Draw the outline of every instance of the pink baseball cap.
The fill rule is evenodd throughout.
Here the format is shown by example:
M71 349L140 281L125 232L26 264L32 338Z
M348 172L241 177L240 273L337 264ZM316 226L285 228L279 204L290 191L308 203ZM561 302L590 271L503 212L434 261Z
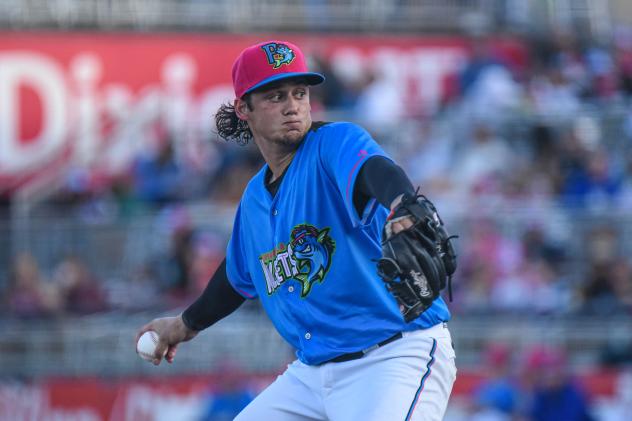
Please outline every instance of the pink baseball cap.
M272 82L288 78L303 77L309 85L316 85L322 83L325 79L322 74L308 71L304 56L300 49L294 44L284 41L267 41L249 47L243 50L233 65L232 72L233 85L236 97L240 98L245 94Z

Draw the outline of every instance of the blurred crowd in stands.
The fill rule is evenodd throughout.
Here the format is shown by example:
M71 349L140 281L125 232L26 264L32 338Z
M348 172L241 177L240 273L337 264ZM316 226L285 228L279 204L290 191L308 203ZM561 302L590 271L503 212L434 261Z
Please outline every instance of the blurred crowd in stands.
M452 231L459 234L459 267L454 284L454 301L449 305L455 315L500 313L539 316L631 316L632 304L632 162L632 33L620 32L611 43L583 42L564 33L545 40L529 40L527 67L516 64L481 39L473 42L472 55L436 109L411 106L393 97L387 77L377 72L351 76L339 72L320 57L312 57L315 66L327 76L327 83L312 90L315 118L347 119L363 124L406 170L415 185L436 202ZM115 311L163 310L188 304L202 290L225 254L226 236L198 227L187 204L203 202L223 205L234 208L247 181L263 164L255 147L230 144L209 136L210 152L201 153L194 165L178 153L174 135L159 129L154 147L143 151L127 171L105 183L98 175L78 169L70 172L62 189L50 199L51 208L89 226L105 216L127 222L150 215L165 241L162 247L146 243L146 258L123 277L111 279L93 265L103 251L74 249L52 262L43 262L36 252L20 251L11 256L6 279L0 282L0 302L2 315L25 319L65 317ZM570 372L563 350L540 346L520 353L505 344L492 344L484 355L485 375L469 397L462 414L448 414L455 420L486 421L592 420L590 395ZM217 419L223 413L228 419L252 398L249 390L230 384L224 394L209 400L208 419ZM632 349L603 349L602 361L607 367L632 361ZM625 419L632 405L628 384L617 401L628 407L609 406L611 420ZM0 217L11 199L0 193Z
M623 420L628 399L619 399L617 404L610 403L607 409L591 397L591 392L595 393L595 388L570 370L566 355L562 349L550 346L536 345L518 353L509 343L491 343L483 354L481 364L483 376L473 385L472 393L458 415L454 419L476 421L536 421L559 420L587 421L596 420L608 421ZM627 393L622 388L618 392L622 396Z
M625 216L632 207L632 60L632 33L621 31L611 43L585 42L566 34L528 42L528 61L519 66L482 39L473 40L472 54L436 109L412 106L391 96L388 78L376 71L350 77L315 55L314 66L327 75L327 83L312 90L315 115L353 120L365 126L405 169L415 184L436 201L448 220L454 220L453 230L461 235L460 265L452 307L456 313L502 311L547 314L629 314L632 309L632 265L627 253L632 247ZM183 204L203 201L234 207L246 182L263 164L253 144L243 147L209 137L212 153L198 155L200 162L192 166L178 154L173 135L160 129L153 148L142 151L128 171L105 183L96 174L71 170L62 189L49 202L63 213L88 222L106 213L122 219L176 209L184 216L169 232L169 246L134 270L122 283L103 282L79 249L50 267L40 268L37 257L27 252L14 255L2 296L7 312L24 318L68 313L83 314L113 309L135 310L181 304L198 294L223 256L225 240L205 235L192 223ZM512 228L513 215L524 215L522 224Z

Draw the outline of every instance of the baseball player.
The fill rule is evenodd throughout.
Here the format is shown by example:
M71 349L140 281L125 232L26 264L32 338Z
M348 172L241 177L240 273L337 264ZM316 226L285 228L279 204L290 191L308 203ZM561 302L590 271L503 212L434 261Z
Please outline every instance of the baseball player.
M175 358L177 346L237 309L246 300L258 298L280 335L296 349L297 360L235 418L240 421L326 420L339 421L441 420L456 376L455 356L447 324L451 314L439 293L445 287L456 266L453 247L434 206L425 197L417 194L404 172L386 154L365 130L354 124L313 122L310 113L310 86L324 82L324 76L309 71L299 47L286 41L270 41L247 47L233 64L232 77L236 100L221 107L215 117L220 136L243 143L254 141L266 162L245 188L236 214L226 256L200 297L179 316L155 319L140 330L138 336L148 330L156 330L161 338L153 364L160 364L162 354L170 364Z

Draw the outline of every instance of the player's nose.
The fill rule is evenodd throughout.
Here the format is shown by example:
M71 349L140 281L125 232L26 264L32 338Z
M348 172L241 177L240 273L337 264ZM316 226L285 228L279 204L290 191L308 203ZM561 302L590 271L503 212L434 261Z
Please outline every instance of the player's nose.
M287 100L285 106L284 113L287 115L294 114L298 113L298 112L300 105L300 101L290 95Z

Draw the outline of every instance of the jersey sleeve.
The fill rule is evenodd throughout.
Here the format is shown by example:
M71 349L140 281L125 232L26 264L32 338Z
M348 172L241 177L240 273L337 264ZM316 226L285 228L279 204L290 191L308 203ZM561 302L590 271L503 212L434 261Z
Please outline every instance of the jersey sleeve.
M335 182L343 199L348 214L354 226L365 225L369 223L377 210L379 203L372 197L367 204L362 215L358 215L353 202L353 195L355 183L361 168L368 159L374 156L383 156L390 159L387 155L366 130L352 123L337 123L322 137L320 145L320 152L322 165Z
M243 247L242 221L241 204L237 211L234 222L232 234L227 247L226 256L226 272L229 282L237 292L245 298L252 299L257 298L258 295L255 288L245 260L246 254Z

